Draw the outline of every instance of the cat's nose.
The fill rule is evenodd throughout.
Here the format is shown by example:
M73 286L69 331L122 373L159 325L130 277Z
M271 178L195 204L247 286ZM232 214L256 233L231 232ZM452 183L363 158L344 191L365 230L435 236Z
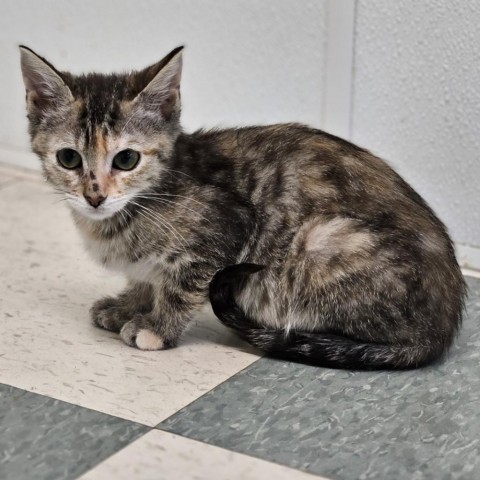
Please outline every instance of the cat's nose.
M84 197L86 200L92 207L97 208L105 201L107 197L106 196L98 195L92 195L84 194Z

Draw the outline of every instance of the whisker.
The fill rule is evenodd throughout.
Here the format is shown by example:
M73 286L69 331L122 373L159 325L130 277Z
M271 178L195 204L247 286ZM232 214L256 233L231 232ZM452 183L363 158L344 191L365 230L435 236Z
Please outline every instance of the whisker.
M157 202L163 203L167 205L173 205L189 210L189 211L210 223L212 223L211 220L206 217L199 212L187 206L177 202L163 198L157 198L154 196L138 195L134 198L143 199L145 199Z
M187 241L178 231L166 218L162 216L157 212L155 212L150 209L146 209L147 212L150 213L152 219L160 221L163 222L163 225L168 228L171 233L181 242L183 241L183 243L181 243L183 249ZM186 253L187 253L185 249L184 249Z
M142 231L141 228L134 228L129 230L129 235L136 237L138 241L139 240L144 244L148 244L149 240ZM123 216L124 213L125 217L125 223L127 223L128 219L132 217L134 215L127 209L123 209L118 212L119 213ZM142 213L137 211L138 214Z
M196 179L193 177L189 175L184 172L177 170L166 167L164 167L164 169L170 172L180 173L181 174L195 181L196 183Z
M146 192L143 194L159 197L166 197L164 196L175 197L184 198L192 201L202 206L207 207L209 205L198 201L192 197L175 194L164 193Z
M123 225L127 225L128 221L128 216L129 216L128 212L122 209L118 211L118 212L120 216L122 221L123 221Z
M54 203L56 204L67 201L69 199L65 198L61 198L56 200L55 201Z
M169 230L176 238L180 243L180 245L186 253L188 253L183 245L187 243L185 238L175 229L171 223L167 221L165 217L154 211L136 202L131 201L132 204L142 209L142 211L138 211L138 213L145 217L151 220L160 222L161 225Z

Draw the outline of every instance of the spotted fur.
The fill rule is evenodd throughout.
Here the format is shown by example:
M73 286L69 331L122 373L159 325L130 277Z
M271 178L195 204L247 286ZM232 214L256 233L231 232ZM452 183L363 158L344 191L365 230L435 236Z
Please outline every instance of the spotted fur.
M156 64L139 72L111 75L90 74L77 77L60 71L29 49L22 47L22 69L26 86L32 148L40 158L46 180L66 198L89 252L104 266L125 273L130 286L117 297L100 300L91 309L96 326L118 332L126 343L146 350L174 347L189 322L191 312L210 299L216 315L250 342L273 355L326 366L344 368L412 368L432 362L448 350L461 322L465 286L447 230L421 197L382 160L351 143L307 126L294 124L183 133L180 124L180 95L181 47ZM117 171L112 164L115 155L128 148L140 153L140 163L130 171ZM74 149L82 155L82 166L68 171L55 158L61 148Z

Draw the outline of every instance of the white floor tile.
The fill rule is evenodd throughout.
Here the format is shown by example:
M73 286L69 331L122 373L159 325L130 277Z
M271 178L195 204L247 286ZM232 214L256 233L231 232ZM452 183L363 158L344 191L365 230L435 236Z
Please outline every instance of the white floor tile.
M462 268L462 272L465 276L469 276L477 278L480 278L480 271L478 270L469 269L465 268Z
M14 182L15 180L10 178L10 177L3 176L3 178L0 174L0 188L1 188Z
M80 480L102 480L106 479L127 480L159 480L164 479L187 480L254 480L272 478L276 480L296 480L321 479L322 477L315 476L293 469L237 453L162 431L154 430L117 453L81 477Z
M138 422L153 426L253 362L258 358L249 347L216 321L212 314L199 313L193 325L178 348L161 352L144 352L125 346L117 335L94 328L90 323L88 310L92 302L101 296L118 291L124 283L122 279L113 277L87 258L66 207L58 202L47 187L37 182L26 180L0 189L0 274L3 292L0 298L0 382Z

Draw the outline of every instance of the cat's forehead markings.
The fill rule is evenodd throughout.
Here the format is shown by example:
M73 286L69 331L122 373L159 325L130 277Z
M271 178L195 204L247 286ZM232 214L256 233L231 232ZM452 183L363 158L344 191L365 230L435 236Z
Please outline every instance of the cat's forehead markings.
M108 151L108 146L107 137L105 134L105 129L102 127L97 127L95 130L95 145L93 146L98 156L103 156L103 157L107 155Z
M93 127L92 123L88 117L86 117L83 124L85 141L85 148L87 149L91 147L94 147L95 141L95 137L93 133Z
M106 139L110 133L110 126L116 116L117 109L114 98L111 98L108 103L102 98L98 94L93 94L89 92L91 94L83 95L83 98L78 100L79 104L78 107L80 124L83 131L85 148L95 150L99 147L101 151L105 151Z

